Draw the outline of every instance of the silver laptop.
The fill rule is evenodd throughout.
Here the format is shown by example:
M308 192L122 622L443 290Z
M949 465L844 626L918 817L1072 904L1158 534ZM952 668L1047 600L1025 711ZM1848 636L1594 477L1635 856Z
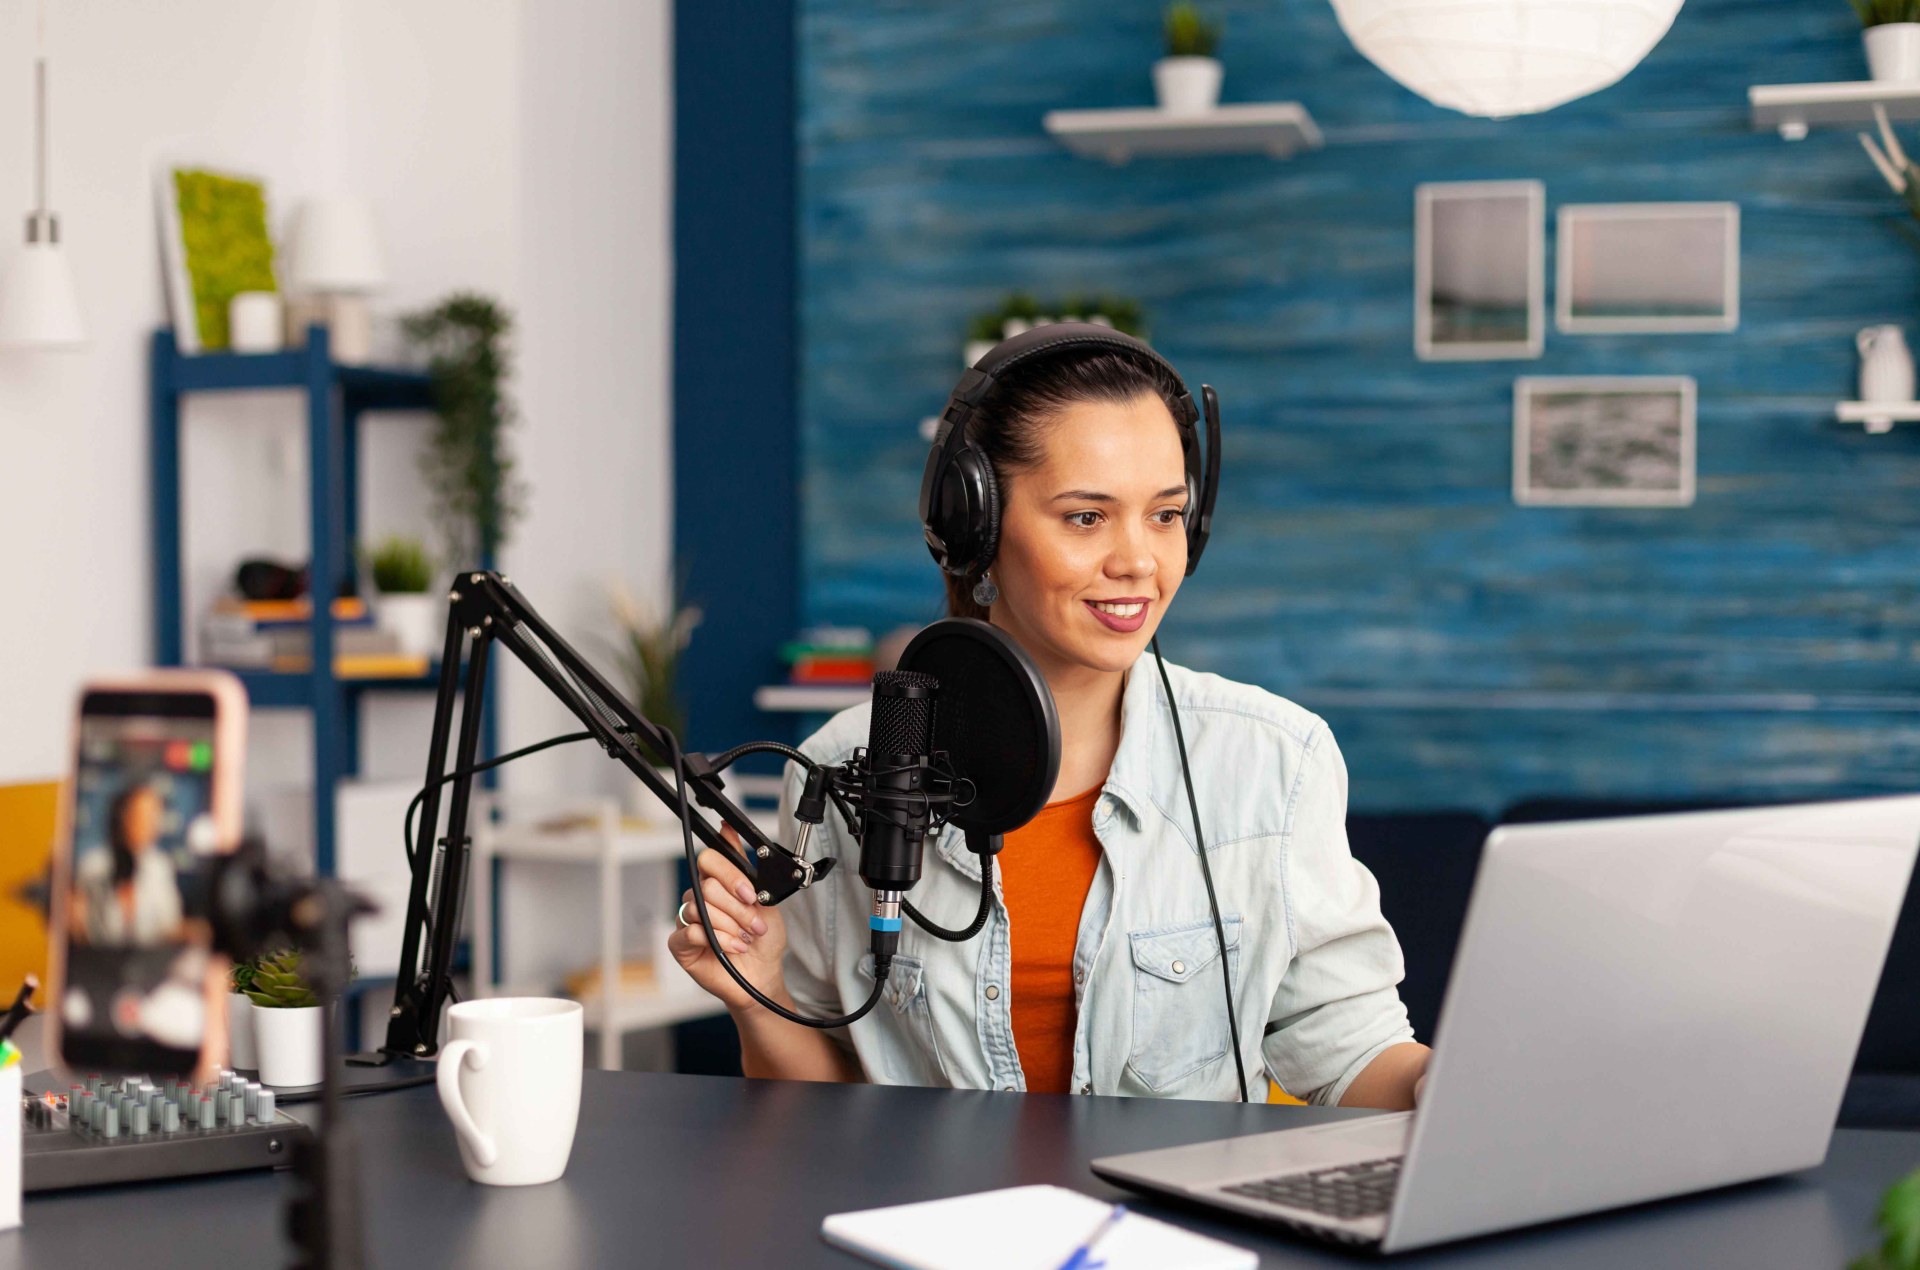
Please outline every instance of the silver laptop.
M1092 1170L1114 1183L1267 1219L1328 1239L1395 1252L1812 1167L1822 1161L1920 844L1920 795L1891 798L1499 828L1488 837L1439 1023L1436 1046L1419 1110L1100 1159Z

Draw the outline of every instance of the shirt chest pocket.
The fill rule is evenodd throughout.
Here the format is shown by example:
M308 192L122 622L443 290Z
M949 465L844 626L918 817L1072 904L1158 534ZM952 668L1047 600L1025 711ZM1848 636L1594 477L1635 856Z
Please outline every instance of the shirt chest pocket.
M1226 1057L1230 1046L1225 990L1221 978L1219 942L1211 916L1196 923L1133 932L1129 935L1135 982L1129 1066L1144 1086L1161 1093L1180 1081ZM1242 922L1238 916L1222 916L1230 975L1237 990Z
M866 1027L878 1023L885 1029L885 1043L878 1062L879 1070L867 1074L882 1083L933 1086L950 1086L932 1018L923 962L915 957L895 956L878 1007L854 1027ZM873 957L866 953L859 962L858 972L865 985L873 982Z

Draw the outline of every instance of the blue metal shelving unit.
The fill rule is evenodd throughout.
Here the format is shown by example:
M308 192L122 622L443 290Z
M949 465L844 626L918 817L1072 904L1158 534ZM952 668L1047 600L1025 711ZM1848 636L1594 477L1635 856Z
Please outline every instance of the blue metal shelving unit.
M304 347L271 354L180 354L171 330L157 330L151 343L151 452L154 648L157 665L185 665L181 523L181 400L190 393L287 388L305 394L308 448L311 592L316 598L336 596L353 575L359 535L358 449L361 418L368 412L431 409L431 382L423 372L340 365L331 358L327 329L314 326ZM254 707L307 709L313 718L314 838L317 871L331 875L335 866L334 793L337 782L359 770L360 703L365 692L433 689L440 667L420 677L343 679L334 674L334 631L330 604L313 604L312 657L306 673L237 670ZM483 725L483 753L496 753L494 693L490 693Z

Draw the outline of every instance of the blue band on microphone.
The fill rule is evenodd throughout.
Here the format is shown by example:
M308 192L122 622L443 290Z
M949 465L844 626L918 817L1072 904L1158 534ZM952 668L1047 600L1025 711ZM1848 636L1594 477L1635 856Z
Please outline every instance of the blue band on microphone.
M869 919L870 929L885 932L891 931L896 932L902 930L902 920L897 917L885 917L877 915L871 915Z

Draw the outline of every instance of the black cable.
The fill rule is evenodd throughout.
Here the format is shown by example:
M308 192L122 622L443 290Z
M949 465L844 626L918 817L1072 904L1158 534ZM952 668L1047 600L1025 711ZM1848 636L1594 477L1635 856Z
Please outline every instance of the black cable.
M793 747L778 742L761 741L742 744L713 757L708 761L716 773L730 766L740 758L753 753L777 753L810 770L815 764L802 753Z
M1195 834L1195 838L1221 956L1222 974L1233 1053L1243 1102L1250 1102L1233 1000L1233 987L1224 930L1201 828L1197 800L1194 790L1177 707L1167 671L1159 649L1156 634L1150 642L1166 694L1175 732Z
M762 993L750 983L728 958L713 927L705 898L690 825L691 812L686 793L684 762L677 738L669 731L662 729L669 741L671 762L674 769L685 856L693 884L691 889L703 930L713 953L730 977L757 1002L780 1017L800 1025L824 1030L847 1026L865 1016L878 1002L886 980L877 963L873 990L865 1003L850 1014L837 1018L813 1019L788 1010Z
M506 754L445 775L423 787L413 797L406 814L403 832L407 858L411 869L416 858L414 819L428 792L436 785L448 783L464 775L471 776L543 750L591 738L595 735L588 730L553 737Z
M464 775L471 776L543 750L591 738L595 735L588 730L553 737L463 769L459 769L423 786L411 800L403 822L404 844L410 871L414 869L417 856L415 818L428 792L437 785L446 784ZM433 937L433 915L430 908L423 918L424 936L430 944ZM457 1004L460 999L450 976L443 985L450 1000Z
M963 942L976 936L984 927L991 912L992 896L993 855L982 854L978 857L981 868L981 890L979 908L971 924L963 930L950 930L930 922L909 902L902 898L902 910L927 933L947 942Z

